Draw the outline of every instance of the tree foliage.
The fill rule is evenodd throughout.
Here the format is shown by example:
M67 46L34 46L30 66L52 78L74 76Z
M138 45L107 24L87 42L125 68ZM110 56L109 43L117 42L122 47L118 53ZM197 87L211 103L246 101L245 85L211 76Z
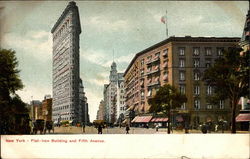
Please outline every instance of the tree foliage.
M23 85L20 78L18 73L21 72L16 68L18 67L18 63L17 59L15 55L15 51L12 50L0 49L0 101L0 105L1 109L0 113L1 119L0 121L1 125L1 134L9 134L14 133L14 126L17 121L16 121L18 114L26 113L26 115L28 111L25 105L25 104L15 92L23 88Z
M159 89L154 97L149 99L148 102L150 106L149 112L156 113L161 112L167 115L168 115L169 120L168 121L168 133L170 133L170 126L171 112L170 114L171 109L174 109L181 106L183 103L187 101L187 100L186 96L178 92L178 90L174 87L168 84L167 84L163 86L159 88Z
M232 113L231 119L232 129L232 133L236 133L235 118L237 105L240 98L249 95L249 72L250 74L249 67L249 50L244 52L239 48L231 48L227 51L223 50L223 56L219 58L215 61L214 65L206 70L204 74L203 79L207 84L213 86L215 90L214 95L210 99L211 103L218 103L219 100L224 99L229 99L231 107Z

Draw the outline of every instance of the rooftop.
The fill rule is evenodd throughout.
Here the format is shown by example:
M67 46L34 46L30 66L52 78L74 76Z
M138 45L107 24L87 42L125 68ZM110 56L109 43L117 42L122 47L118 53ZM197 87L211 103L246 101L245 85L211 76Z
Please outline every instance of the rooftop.
M160 42L145 49L137 53L132 60L124 73L124 77L134 62L139 56L152 50L156 48L166 44L170 42L239 42L240 40L240 38L238 37L190 37L192 36L178 37L172 36Z

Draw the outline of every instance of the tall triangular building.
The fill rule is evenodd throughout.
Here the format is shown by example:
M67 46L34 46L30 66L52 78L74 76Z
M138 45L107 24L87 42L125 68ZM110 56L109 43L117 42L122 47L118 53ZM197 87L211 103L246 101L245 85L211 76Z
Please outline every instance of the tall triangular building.
M81 33L81 28L78 8L75 2L71 1L73 2L69 2L67 6L53 27L51 31L53 35L53 76L52 74L53 82L53 98L52 115L52 119L55 123L64 120L68 120L74 123L79 123L81 122L79 110L80 109L79 96L79 86L80 80L79 73L80 69L79 54L79 36Z

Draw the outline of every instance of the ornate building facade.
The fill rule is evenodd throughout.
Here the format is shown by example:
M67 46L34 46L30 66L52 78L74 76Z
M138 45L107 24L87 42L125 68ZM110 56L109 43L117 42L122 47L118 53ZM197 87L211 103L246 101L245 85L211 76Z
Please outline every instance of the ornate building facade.
M53 34L53 88L53 94L52 119L55 123L61 120L70 120L76 122L81 122L80 106L79 99L79 84L80 80L79 73L79 36L81 33L81 28L78 8L75 2L69 2L69 3L56 23L50 32Z
M185 37L171 37L152 46L136 54L124 73L126 94L126 104L131 112L132 111L137 115L143 115L147 114L150 107L147 100L154 95L159 87L168 84L172 85L179 89L180 92L186 95L188 99L187 103L185 103L177 110L173 110L176 115L176 119L171 119L174 121L178 120L182 122L184 117L189 115L192 125L197 125L203 122L211 121L217 121L222 118L228 121L230 120L229 116L230 108L228 102L221 100L216 106L209 103L206 97L213 94L213 87L208 85L202 81L202 75L206 68L210 67L214 63L215 59L222 56L222 50L237 46L240 38L217 38L213 37L209 38L205 37L195 37L187 36Z

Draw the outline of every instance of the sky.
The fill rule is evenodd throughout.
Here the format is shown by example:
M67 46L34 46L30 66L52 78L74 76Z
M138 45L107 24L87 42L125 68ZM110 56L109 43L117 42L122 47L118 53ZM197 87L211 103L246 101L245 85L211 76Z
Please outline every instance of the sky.
M184 36L189 35L195 37L241 37L249 4L247 1L142 1L76 1L79 11L82 30L80 37L80 77L82 78L89 105L89 112L91 121L95 120L99 104L103 97L103 85L107 83L111 64L114 60L117 64L118 72L124 72L135 54L165 39L166 39L166 26L160 20L167 10L167 23L169 36ZM32 100L42 100L46 94L52 94L52 35L50 31L67 5L69 1L0 1L0 48L11 49L16 50L16 55L19 62L20 76L25 87L21 90L17 92L23 100L28 103Z

